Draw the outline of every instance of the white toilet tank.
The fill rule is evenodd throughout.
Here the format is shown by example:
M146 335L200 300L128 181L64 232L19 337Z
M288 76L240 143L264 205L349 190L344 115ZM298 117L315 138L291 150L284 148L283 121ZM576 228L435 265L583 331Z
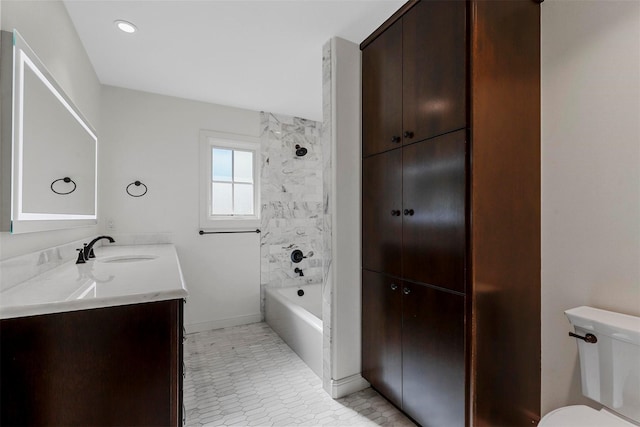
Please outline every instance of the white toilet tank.
M618 413L636 422L640 422L640 317L626 315L584 306L565 311L565 313L575 328L575 334L584 337L588 334L596 335L597 343L590 343L576 337L581 368L582 391L585 396L598 402Z

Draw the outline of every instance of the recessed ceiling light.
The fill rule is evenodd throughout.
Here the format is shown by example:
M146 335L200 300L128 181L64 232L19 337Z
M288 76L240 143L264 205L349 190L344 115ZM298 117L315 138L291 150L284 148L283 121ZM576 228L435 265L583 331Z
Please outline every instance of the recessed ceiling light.
M124 32L129 34L134 33L137 31L137 27L133 24L127 21L121 20L117 20L113 22L117 27L119 29Z

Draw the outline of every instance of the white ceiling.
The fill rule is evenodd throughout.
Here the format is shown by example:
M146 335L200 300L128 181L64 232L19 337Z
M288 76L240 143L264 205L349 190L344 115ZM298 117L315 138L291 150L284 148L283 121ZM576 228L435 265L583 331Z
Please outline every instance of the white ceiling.
M403 4L405 0L236 0L232 1L206 0L195 1L175 0L116 1L112 0L65 0L65 4L100 80L104 84L219 104L301 117L322 121L322 45L332 37L338 36L356 43L361 42ZM134 23L139 31L131 36L116 29L113 23L118 18Z

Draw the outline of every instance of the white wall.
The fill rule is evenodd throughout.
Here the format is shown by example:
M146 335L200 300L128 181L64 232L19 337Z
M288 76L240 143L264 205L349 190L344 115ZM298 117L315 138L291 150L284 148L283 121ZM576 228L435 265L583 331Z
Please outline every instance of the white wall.
M58 1L12 1L2 0L1 29L7 31L17 29L51 74L97 131L100 145L99 101L100 91L100 84L81 42L62 2ZM0 259L5 259L95 235L97 228L93 226L74 229L12 235L8 233L0 233Z
M640 316L640 1L582 1L548 0L541 5L542 94L542 414L561 406L580 403L595 404L581 396L578 359L575 340L567 336L570 326L562 311L576 306L587 305Z
M332 313L332 323L334 330L332 378L337 380L361 373L361 271L360 267L361 217L360 195L361 191L361 175L360 171L361 157L360 131L361 127L360 108L360 89L361 85L360 50L358 45L340 38L332 38L332 87L334 103L333 114L332 162L333 186L332 223L333 251L332 258L334 277Z
M335 399L367 387L368 383L361 377L361 277L360 273L361 211L360 205L361 181L360 166L361 162L360 137L360 50L357 44L338 38L333 38L323 47L323 106L324 122L323 133L324 175L323 179L325 206L324 216L325 276L323 291L323 386Z
M260 282L260 257L259 234L241 234L199 235L199 131L203 129L258 137L260 133L260 118L257 112L112 87L104 86L102 93L102 142L99 160L100 172L101 230L117 238L132 233L170 233L178 253L189 294L185 314L186 331L197 331L260 320L259 286ZM138 179L148 186L148 193L139 199L126 195L125 186Z

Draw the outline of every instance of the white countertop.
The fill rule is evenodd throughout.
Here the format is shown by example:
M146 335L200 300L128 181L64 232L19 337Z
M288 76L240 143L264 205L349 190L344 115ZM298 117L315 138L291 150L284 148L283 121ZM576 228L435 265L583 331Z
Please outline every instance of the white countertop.
M174 245L169 244L125 246L107 246L94 249L96 258L84 264L75 264L75 261L69 262L10 288L0 294L0 319L20 317L158 301L184 298L188 295ZM138 260L126 259L138 257Z

